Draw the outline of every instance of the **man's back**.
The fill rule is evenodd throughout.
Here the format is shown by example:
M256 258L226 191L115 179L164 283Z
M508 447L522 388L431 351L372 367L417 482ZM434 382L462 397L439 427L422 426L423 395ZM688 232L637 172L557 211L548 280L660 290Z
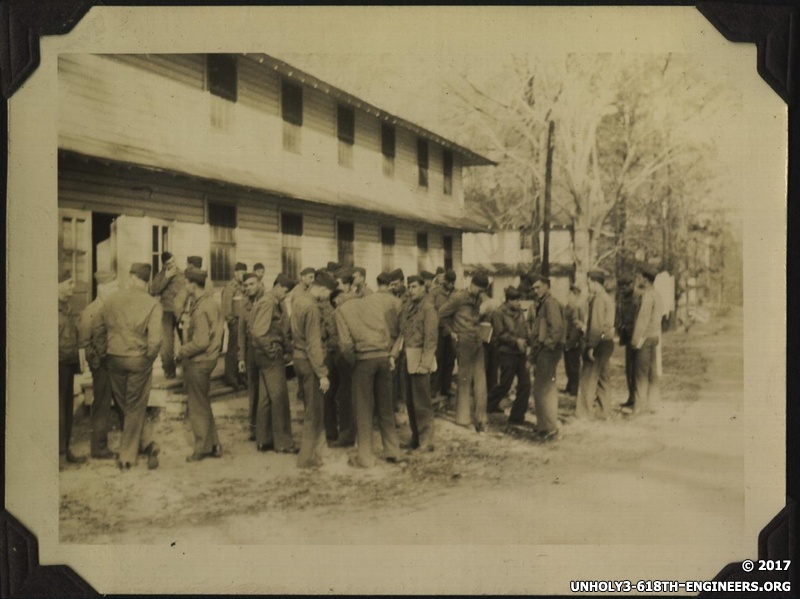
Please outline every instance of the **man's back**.
M154 359L161 344L161 324L162 308L158 301L143 290L131 288L117 291L108 297L103 313L102 321L107 331L107 353L111 355L126 356L147 356Z

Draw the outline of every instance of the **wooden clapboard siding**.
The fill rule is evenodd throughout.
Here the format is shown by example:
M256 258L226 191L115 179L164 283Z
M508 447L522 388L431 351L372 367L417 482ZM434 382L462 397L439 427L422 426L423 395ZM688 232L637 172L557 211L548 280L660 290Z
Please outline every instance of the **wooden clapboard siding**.
M249 55L239 56L238 67L239 87L238 85L239 101L244 105L272 115L280 115L280 79L276 73L258 62L256 57Z
M163 77L178 81L194 88L201 89L205 88L206 58L204 54L107 54L107 58L161 75Z
M260 201L253 199L246 198L239 201L238 206L237 223L239 227L267 233L278 233L279 229L278 210L276 204L266 201Z
M299 153L283 151L283 122L280 115L280 76L260 56L237 55L239 91L235 104L211 95L205 88L205 55L61 55L59 62L59 148L111 160L160 168L200 178L220 180L272 193L322 202L344 211L351 204L386 215L387 221L397 217L443 224L463 216L463 197L460 173L461 157L454 154L453 196L444 196L441 175L441 147L429 142L429 187L418 186L415 133L398 127L394 178L383 176L380 148L380 120L360 109L356 109L356 138L351 169L338 165L336 130L336 101L320 89L304 86L304 122Z

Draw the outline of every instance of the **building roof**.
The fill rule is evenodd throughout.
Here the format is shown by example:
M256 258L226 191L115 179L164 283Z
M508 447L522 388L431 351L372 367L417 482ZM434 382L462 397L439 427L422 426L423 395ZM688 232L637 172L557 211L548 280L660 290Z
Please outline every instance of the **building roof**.
M251 53L250 56L257 56L260 63L265 64L283 76L319 90L344 103L366 112L386 122L411 131L419 136L434 142L460 155L464 166L495 166L497 163L463 146L441 136L423 127L371 104L343 90L325 82L289 64L269 55Z

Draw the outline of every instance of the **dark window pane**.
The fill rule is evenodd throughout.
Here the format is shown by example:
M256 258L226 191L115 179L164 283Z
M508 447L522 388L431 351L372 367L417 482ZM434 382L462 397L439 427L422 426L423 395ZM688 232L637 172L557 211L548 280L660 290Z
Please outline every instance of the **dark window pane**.
M421 233L417 233L417 247L419 250L427 252L428 250L428 234L423 232L419 232Z
M303 121L303 87L287 80L282 80L282 116L283 120L302 127Z
M237 100L237 64L235 55L225 54L208 54L207 59L208 85L210 93L234 102Z
M159 252L159 228L157 225L152 227L152 252ZM69 246L66 242L65 247Z
M381 128L382 136L382 155L393 158L395 157L396 136L394 127L384 123Z
M236 219L236 206L232 204L216 204L208 203L208 220L210 225L213 226L234 228L237 226Z
M422 139L418 138L417 142L417 146L418 166L427 169L429 165L428 154L428 144L427 140Z
M354 144L355 138L355 117L354 110L349 107L341 105L337 105L337 135L339 140L349 144Z
M303 236L303 219L302 215L289 213L281 213L281 232L285 235Z
M444 266L445 270L453 270L453 238L450 236L443 236L444 262Z
M453 159L453 155L451 151L445 149L443 152L443 163L444 185L443 191L447 196L452 194Z
M381 245L395 245L395 229L391 227L381 227Z

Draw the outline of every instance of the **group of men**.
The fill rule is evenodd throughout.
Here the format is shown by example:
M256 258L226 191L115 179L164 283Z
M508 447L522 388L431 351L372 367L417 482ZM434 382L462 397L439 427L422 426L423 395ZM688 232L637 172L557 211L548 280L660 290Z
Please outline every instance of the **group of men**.
M188 463L223 455L209 399L210 379L227 336L225 379L230 386L248 388L250 437L258 451L297 454L298 468L321 466L325 446L358 448L352 465L370 468L375 462L373 426L376 422L387 462L406 461L401 449L434 451L433 394L450 399L454 363L458 363L455 423L483 433L490 412L501 412L500 404L517 378L517 391L508 422L524 423L532 389L539 437L553 440L559 432L556 369L563 352L569 380L566 391L576 395L577 418L603 417L610 409L608 362L614 349L615 305L603 287L604 273L589 272L589 301L583 305L574 286L569 303L563 307L550 293L550 280L541 276L529 280L535 300L526 317L521 305L523 290L508 287L503 306L486 315L481 309L490 280L483 272L473 275L467 288L456 292L454 271L423 272L406 278L401 269L377 275L375 292L367 285L365 269L329 263L325 269L303 269L297 282L280 273L269 290L263 285L264 267L258 263L250 273L244 263L236 263L233 280L223 289L221 306L213 297L200 257L190 257L183 273L176 267L173 255L164 252L161 269L152 280L150 264L132 264L126 289L118 289L114 273L96 272L98 295L77 320L68 305L75 286L68 271L59 276L59 338L60 452L66 462L81 463L86 459L70 452L73 377L79 366L79 348L83 348L93 379L91 456L96 459L116 459L121 470L129 469L143 453L150 468L157 468L159 451L146 416L154 360L160 352L166 378L176 377L176 361L181 363L195 445ZM627 371L632 394L624 408L647 409L658 388L655 357L660 331L660 313L650 270L637 279L642 293L630 293L633 322L619 324L620 338L632 355ZM304 402L305 414L299 447L293 442L287 378L292 369L298 380L298 398ZM112 398L122 415L122 436L118 453L111 452L107 443ZM404 447L399 441L394 406L406 404L412 441ZM486 346L497 352L501 374L496 386L486 389ZM182 343L176 353L173 340L177 330Z

